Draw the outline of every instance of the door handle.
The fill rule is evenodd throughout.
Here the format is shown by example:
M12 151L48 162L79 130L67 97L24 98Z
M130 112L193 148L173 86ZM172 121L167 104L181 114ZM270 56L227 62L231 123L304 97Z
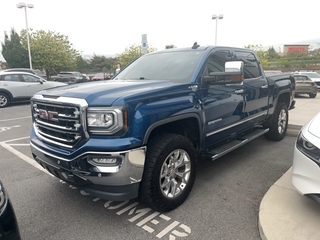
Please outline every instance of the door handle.
M264 89L268 88L268 85L264 84L266 85L262 85L261 88Z

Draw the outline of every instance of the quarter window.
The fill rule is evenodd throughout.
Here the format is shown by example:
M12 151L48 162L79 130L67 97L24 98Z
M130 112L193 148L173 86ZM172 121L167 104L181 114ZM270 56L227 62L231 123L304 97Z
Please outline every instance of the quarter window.
M16 82L20 82L19 75L17 74L11 74L9 75L4 75L2 78L2 80L7 81Z

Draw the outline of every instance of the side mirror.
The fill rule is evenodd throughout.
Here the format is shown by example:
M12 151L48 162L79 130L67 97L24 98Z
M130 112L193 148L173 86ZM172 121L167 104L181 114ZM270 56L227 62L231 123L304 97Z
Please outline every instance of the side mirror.
M43 84L44 81L41 79L39 79L40 84Z
M244 65L242 61L231 61L225 63L225 71L223 72L213 72L209 73L209 76L203 76L203 83L207 85L215 85L234 84L238 84L242 82L244 78Z

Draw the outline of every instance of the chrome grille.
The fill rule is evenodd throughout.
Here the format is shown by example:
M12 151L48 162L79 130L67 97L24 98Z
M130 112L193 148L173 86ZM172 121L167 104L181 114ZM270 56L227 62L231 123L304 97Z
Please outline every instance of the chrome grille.
M81 123L81 115L80 106L74 105L69 105L65 103L63 105L59 104L42 102L35 102L35 100L32 104L32 111L35 129L38 135L44 140L51 143L69 148L73 147L82 139L83 133L83 127Z

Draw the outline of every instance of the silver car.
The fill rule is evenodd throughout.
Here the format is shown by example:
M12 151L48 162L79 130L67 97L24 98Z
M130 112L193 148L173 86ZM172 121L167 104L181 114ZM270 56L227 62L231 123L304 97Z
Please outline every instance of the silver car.
M41 90L52 88L60 86L64 86L67 84L58 82L48 81L40 77L30 73L20 72L5 72L1 71L0 74L0 108L7 107L10 103L20 101L29 101L32 96L37 92Z
M295 95L304 94L308 94L310 98L315 98L317 94L317 85L306 75L295 75L294 73L294 76L296 84Z

